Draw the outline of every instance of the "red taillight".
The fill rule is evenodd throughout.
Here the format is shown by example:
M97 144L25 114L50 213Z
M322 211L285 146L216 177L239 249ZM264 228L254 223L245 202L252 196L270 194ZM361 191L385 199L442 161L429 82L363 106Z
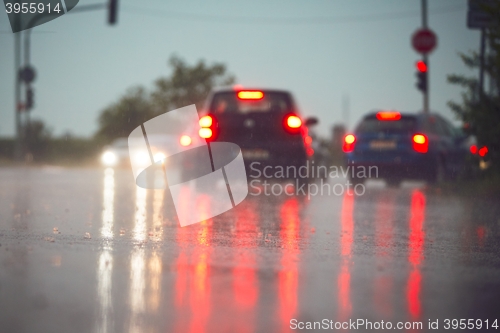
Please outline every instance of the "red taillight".
M283 125L286 131L290 133L299 133L301 128L302 128L302 122L301 120L298 116L291 114L287 115L283 118Z
M189 146L191 144L192 140L190 136L186 135L182 135L180 139L180 144L183 146Z
M344 138L343 147L343 151L347 153L353 151L355 146L356 138L353 134L347 134Z
M428 151L428 138L423 134L415 134L412 139L413 144L413 148L416 152L421 153L427 153Z
M201 127L198 133L201 138L211 141L215 139L217 135L216 126L217 128L216 119L214 116L209 114L204 116L200 118L199 123L200 127Z
M211 127L213 123L213 119L211 115L207 115L200 118L199 123L200 127L204 127L206 128Z
M302 122L300 118L296 116L290 115L292 116L288 116L286 122L288 127L293 128L298 128L301 126Z
M478 152L479 156L483 157L486 156L487 152L488 154L488 148L485 146L484 146L478 150Z
M470 148L470 152L473 154L477 154L478 150L477 146L476 145L472 145Z
M213 135L213 131L209 128L201 128L199 131L199 136L202 138L206 139L210 139Z
M237 97L242 100L260 100L264 97L264 93L261 91L240 91L237 93Z
M382 111L384 112L379 112L376 114L376 118L379 120L384 121L396 121L401 119L401 114L398 112L386 111Z

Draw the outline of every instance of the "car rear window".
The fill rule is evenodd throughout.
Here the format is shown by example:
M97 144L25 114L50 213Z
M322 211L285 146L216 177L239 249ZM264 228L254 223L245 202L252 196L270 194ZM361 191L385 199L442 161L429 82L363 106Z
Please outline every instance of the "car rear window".
M378 120L376 117L364 119L360 124L356 130L357 133L364 134L375 134L379 133L392 134L399 134L411 132L415 131L417 120L416 122L416 118L409 116L404 116L400 119L391 121L383 120Z
M247 99L240 99L237 95L237 91L232 92L216 93L213 99L210 107L210 111L215 114L232 113L268 112L291 112L293 107L291 99L289 94L280 92L269 92L263 91L263 97L257 100Z

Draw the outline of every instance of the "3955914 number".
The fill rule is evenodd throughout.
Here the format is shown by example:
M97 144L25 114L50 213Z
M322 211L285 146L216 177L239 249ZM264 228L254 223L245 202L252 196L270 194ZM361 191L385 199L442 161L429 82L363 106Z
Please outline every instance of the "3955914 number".
M5 3L6 11L7 14L13 13L17 14L20 13L24 14L25 13L60 13L62 9L59 3L52 7L50 3L46 4L42 3Z
M445 319L443 329L451 329L455 330L460 329L464 330L466 329L470 330L489 329L493 329L497 330L499 326L498 323L498 319L491 321L487 319L483 320L484 319Z

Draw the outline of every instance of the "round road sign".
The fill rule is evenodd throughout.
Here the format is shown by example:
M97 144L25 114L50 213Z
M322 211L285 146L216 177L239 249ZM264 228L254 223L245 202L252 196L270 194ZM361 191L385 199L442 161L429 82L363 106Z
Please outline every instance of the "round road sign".
M30 83L33 82L36 76L36 74L35 69L29 66L28 66L21 68L19 71L19 75L20 79L26 83Z
M418 29L412 36L412 45L415 50L419 53L424 54L430 53L436 46L437 42L437 37L433 31L429 29Z

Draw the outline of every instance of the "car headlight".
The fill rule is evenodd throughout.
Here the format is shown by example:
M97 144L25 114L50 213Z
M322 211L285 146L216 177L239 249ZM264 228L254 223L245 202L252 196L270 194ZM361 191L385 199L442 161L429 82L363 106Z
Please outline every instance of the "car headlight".
M116 164L118 159L116 154L110 151L106 151L102 154L101 159L102 163L107 166L112 166Z
M155 163L160 161L164 162L165 158L166 160L166 155L164 153L160 152L159 152L155 154L153 158Z
M145 166L150 164L151 162L149 154L141 151L141 152L136 153L133 158L134 158L134 162L139 166Z

